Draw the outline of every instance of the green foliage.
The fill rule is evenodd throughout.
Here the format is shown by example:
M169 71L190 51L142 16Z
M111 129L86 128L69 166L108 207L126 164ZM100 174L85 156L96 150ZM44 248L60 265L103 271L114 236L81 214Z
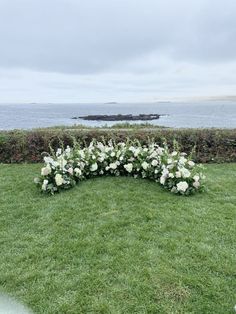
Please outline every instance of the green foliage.
M180 146L180 149L189 155L194 147L196 147L194 154L195 161L200 162L231 162L236 161L236 129L188 129L148 128L138 129L134 128L126 129L105 129L93 128L87 129L77 128L73 129L59 128L57 129L41 129L29 131L4 131L0 132L0 162L8 163L21 162L41 162L42 158L42 153L49 150L49 143L53 149L57 149L60 145L60 141L64 142L64 146L72 146L75 139L83 145L90 143L92 139L103 140L106 142L111 139L117 142L124 141L128 138L132 140L138 139L142 145L153 139L157 144L162 145L164 138L170 148L173 144L173 140L177 141Z
M182 198L164 191L155 182L127 177L116 177L97 178L82 182L78 187L60 194L55 198L40 195L32 183L34 176L39 172L41 165L24 165L0 165L1 180L0 185L0 237L1 241L0 268L0 284L2 292L8 293L27 305L37 314L75 314L79 313L110 314L136 313L140 314L157 313L165 314L232 313L235 302L235 258L236 203L235 184L236 164L206 165L208 192L187 198Z

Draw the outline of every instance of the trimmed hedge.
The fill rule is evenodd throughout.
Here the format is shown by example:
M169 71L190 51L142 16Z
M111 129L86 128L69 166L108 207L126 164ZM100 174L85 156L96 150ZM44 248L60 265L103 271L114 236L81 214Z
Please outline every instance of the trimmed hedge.
M49 145L56 149L60 146L62 141L66 147L66 145L72 146L74 139L81 142L83 145L91 142L92 139L103 140L107 141L111 138L117 142L123 141L130 137L131 140L138 139L143 145L149 140L153 140L159 144L162 144L164 139L167 141L168 145L172 146L174 138L179 143L181 150L189 154L195 145L197 147L193 158L198 162L236 162L236 129L170 129L166 128L162 129L92 129L44 129L28 131L23 130L7 131L0 131L0 162L5 163L38 162L42 162L42 152L49 152Z

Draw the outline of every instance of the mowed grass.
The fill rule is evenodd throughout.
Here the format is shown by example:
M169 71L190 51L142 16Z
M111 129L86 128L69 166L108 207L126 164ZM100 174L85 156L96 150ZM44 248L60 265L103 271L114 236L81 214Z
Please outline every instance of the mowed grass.
M38 174L41 165L0 165L0 240L1 244L0 265L0 281L1 291L9 294L30 307L36 313L49 314L106 313L169 313L217 313L221 314L232 313L236 300L236 164L225 164L221 165L208 165L206 169L208 192L189 197L172 195L153 182L145 180L121 177L117 178L107 177L91 179L83 182L73 189L51 197L42 195L32 183L34 176Z

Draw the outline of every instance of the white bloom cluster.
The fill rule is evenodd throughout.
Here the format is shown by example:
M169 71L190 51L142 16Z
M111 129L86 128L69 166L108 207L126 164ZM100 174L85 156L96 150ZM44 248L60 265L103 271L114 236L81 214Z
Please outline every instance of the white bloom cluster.
M176 151L170 152L167 146L161 147L154 143L143 146L136 141L135 143L114 143L110 141L106 144L100 142L92 141L89 146L81 148L77 145L73 148L68 147L64 150L60 148L56 151L54 157L50 156L44 157L45 166L41 170L41 177L35 179L35 183L40 185L42 191L53 194L57 191L70 188L80 181L93 176L106 175L127 175L135 177L148 178L159 183L172 192L178 194L188 195L203 189L202 181L205 177L201 172L201 166L197 165L183 153Z

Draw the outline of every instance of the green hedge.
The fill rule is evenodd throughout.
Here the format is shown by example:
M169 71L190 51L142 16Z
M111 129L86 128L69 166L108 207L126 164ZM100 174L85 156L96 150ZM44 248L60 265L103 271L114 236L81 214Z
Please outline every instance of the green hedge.
M44 129L28 131L17 130L15 131L4 131L0 132L0 162L5 163L38 162L42 162L42 152L49 152L49 144L54 148L61 146L60 141L67 145L73 145L73 138L75 138L83 144L88 143L94 138L100 140L104 138L106 140L113 139L116 141L123 141L128 138L133 139L137 139L144 144L150 139L162 145L164 138L171 147L174 139L178 141L182 150L187 153L191 152L192 148L196 145L196 151L194 159L199 162L236 162L236 129L164 129L116 129L118 130L110 129Z

